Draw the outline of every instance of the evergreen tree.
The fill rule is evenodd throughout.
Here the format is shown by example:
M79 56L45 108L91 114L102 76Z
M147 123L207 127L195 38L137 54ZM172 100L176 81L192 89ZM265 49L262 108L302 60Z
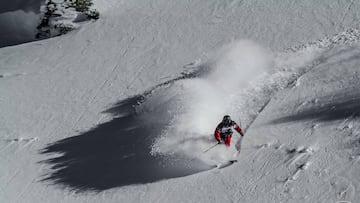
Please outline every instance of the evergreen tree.
M66 13L66 9L74 9L79 14L86 15L88 19L99 19L99 13L96 9L90 9L93 4L92 0L56 0L58 1L50 0L45 0L45 4L42 11L43 15L39 24L37 28L39 32L35 35L37 39L42 39L64 34L74 29L74 24L69 23L65 23L57 20L59 16L60 17Z

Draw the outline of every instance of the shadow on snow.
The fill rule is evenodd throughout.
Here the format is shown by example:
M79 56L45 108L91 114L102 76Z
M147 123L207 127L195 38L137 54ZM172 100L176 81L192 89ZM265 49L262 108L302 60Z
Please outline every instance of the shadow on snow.
M151 95L152 91L158 88L182 79L190 78L198 76L200 72L195 72L188 74L184 74L180 77L166 82L155 87L142 95L132 97L119 102L111 108L104 112L112 114L114 118L108 122L99 125L79 135L60 140L50 144L40 152L44 154L58 153L62 155L41 162L50 164L53 171L42 180L66 186L77 191L84 191L88 190L99 191L111 188L135 184L139 184L148 183L165 179L181 177L207 170L211 167L196 160L177 155L169 156L152 156L150 153L152 145L156 137L160 135L162 130L168 124L162 120L158 122L154 121L147 121L143 119L141 113L136 112L135 107L144 102L146 96Z
M343 119L350 117L360 117L360 95L356 95L352 92L345 92L340 94L324 97L319 100L319 105L314 105L309 108L300 111L292 115L286 116L272 121L273 124L291 122L303 120L310 120L329 121Z
M308 108L297 112L292 115L285 116L272 121L273 124L290 122L304 120L310 120L329 121L343 119L350 117L360 117L360 96L359 92L357 88L359 84L357 79L349 78L349 80L353 80L350 86L343 90L339 93L335 93L331 95L323 97L318 99L318 101ZM344 66L348 64L354 64L359 62L360 56L360 50L356 47L345 47L339 50L335 50L329 49L316 60L316 66L325 66L329 67L340 66Z

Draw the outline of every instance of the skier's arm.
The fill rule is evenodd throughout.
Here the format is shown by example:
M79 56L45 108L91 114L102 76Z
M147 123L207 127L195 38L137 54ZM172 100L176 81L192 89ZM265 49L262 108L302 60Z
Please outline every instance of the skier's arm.
M221 123L219 124L218 125L215 130L214 135L215 138L220 144L221 140Z
M234 129L242 136L244 136L244 134L241 128L238 124L235 123L235 125Z
M221 142L220 137L220 131L217 127L214 133L214 135L215 139L219 142Z

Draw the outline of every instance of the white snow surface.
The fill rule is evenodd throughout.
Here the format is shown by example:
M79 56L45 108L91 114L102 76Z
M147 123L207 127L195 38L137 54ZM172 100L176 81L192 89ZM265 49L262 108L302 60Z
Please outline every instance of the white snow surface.
M357 202L360 197L360 90L360 46L359 15L360 3L356 1L281 1L275 0L233 1L108 1L96 0L95 4L102 14L98 21L84 24L77 30L60 37L0 49L0 202L333 202L342 201ZM203 154L204 151L216 143L211 135L223 114L229 114L247 131L241 140L234 134L231 148L220 145ZM212 166L235 157L239 162L222 169L217 169Z

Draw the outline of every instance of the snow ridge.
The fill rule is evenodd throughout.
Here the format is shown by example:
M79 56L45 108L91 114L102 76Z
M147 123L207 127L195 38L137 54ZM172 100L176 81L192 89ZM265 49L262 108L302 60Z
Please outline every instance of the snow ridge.
M311 48L316 48L327 49L335 46L342 45L351 45L360 41L360 30L356 28L350 28L340 33L336 34L332 36L328 36L318 40L299 45L294 46L287 49L288 50L294 52L304 51L305 50Z

